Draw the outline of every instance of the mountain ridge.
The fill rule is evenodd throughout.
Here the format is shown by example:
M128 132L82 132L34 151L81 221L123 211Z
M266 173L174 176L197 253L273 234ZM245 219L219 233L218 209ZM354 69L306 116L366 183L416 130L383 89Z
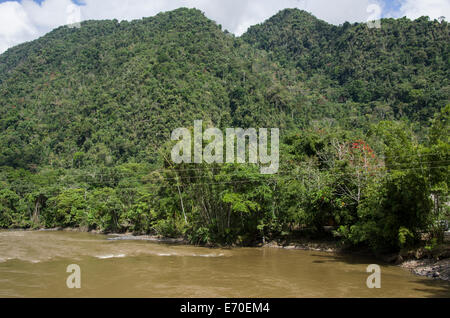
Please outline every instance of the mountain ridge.
M196 118L222 128L227 126L258 127L273 126L288 130L295 127L306 127L317 120L365 130L372 121L407 118L419 126L427 123L432 116L449 101L449 44L442 40L448 38L448 22L437 24L424 19L413 21L388 19L382 21L382 30L370 30L363 24L333 26L297 9L285 9L261 24L252 27L241 38L222 31L221 27L198 10L182 8L151 17L132 21L103 20L82 22L80 29L64 27L57 28L40 39L14 47L0 56L0 133L1 137L0 164L25 167L30 164L45 164L70 165L75 152L81 152L90 158L90 164L104 163L107 157L112 162L142 161L151 156L148 149L158 146L169 139L172 129L191 125ZM415 34L412 39L404 34ZM397 50L403 44L405 49Z

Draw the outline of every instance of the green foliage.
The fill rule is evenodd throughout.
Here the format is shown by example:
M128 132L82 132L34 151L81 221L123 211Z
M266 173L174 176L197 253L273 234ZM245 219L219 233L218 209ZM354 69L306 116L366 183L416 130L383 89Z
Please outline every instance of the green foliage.
M371 30L364 24L331 25L299 10L284 10L262 24L252 27L240 38L234 37L196 10L180 9L137 21L86 21L80 29L58 28L40 39L14 47L0 57L0 228L35 227L80 227L108 232L127 231L173 237L184 236L195 244L248 244L295 235L326 236L325 226L333 228L336 238L350 244L368 246L375 250L397 250L417 242L422 232L434 232L436 221L448 220L450 131L448 23L426 20L384 19L380 30ZM281 129L280 170L276 175L261 175L258 165L216 164L174 164L170 159L172 129L192 126L194 119L201 119L207 127L277 127Z
M414 234L408 229L404 227L401 227L399 230L398 236L399 244L401 247L406 246L409 240L414 239Z
M25 227L29 226L29 222L27 222L24 210L23 202L17 194L9 189L2 189L0 192L0 228L18 228Z
M411 133L403 124L388 122L382 122L373 130L378 134L384 137L383 147L386 155L385 166L386 172L378 182L370 184L365 199L358 205L358 216L353 225L348 226L339 232L351 242L355 244L366 243L376 250L390 250L402 247L407 243L416 242L420 239L420 233L426 229L431 220L432 207L430 197L430 186L428 178L421 170L427 167L421 167L422 162L416 162L419 158L418 147L411 138Z
M449 95L449 57L450 52L448 23L444 21L440 22L423 17L413 21L406 18L398 19L381 19L381 29L370 29L365 23L345 24L338 27L317 19L308 13L295 9L286 9L261 24L251 27L243 37L246 42L272 53L274 60L278 61L287 69L295 68L311 89L317 84L314 80L320 78L319 85L331 108L348 105L350 101L357 103L361 113L372 120L381 119L398 119L406 117L410 120L426 123L430 117L448 103Z

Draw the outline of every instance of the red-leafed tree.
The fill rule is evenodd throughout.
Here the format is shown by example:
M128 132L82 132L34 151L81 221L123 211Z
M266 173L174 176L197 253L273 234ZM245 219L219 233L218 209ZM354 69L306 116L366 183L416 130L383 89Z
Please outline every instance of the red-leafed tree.
M370 180L378 176L382 170L383 164L378 158L374 150L370 147L368 143L363 140L358 140L351 142L333 139L331 143L332 152L320 153L319 157L326 165L332 169L336 176L336 191L339 196L347 196L358 205L361 200L364 189Z

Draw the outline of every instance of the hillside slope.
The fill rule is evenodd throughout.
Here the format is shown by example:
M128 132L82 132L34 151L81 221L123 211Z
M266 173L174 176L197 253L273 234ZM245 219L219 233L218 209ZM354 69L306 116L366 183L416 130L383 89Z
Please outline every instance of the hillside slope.
M0 165L23 166L34 164L71 165L74 153L84 153L88 164L151 160L153 147L169 140L171 131L178 127L192 126L195 118L220 127L274 125L283 127L292 121L292 114L284 115L292 105L277 106L273 96L288 91L274 75L277 67L267 61L264 53L252 48L230 34L224 32L198 10L181 9L132 22L102 21L85 21L80 29L61 27L35 41L12 48L0 57ZM261 67L255 68L253 63L259 63Z
M294 68L305 75L303 81L313 81L325 91L328 99L342 103L349 101L364 104L373 104L372 111L383 117L392 115L398 119L406 115L410 120L424 123L436 112L440 110L449 101L450 91L449 81L450 75L450 40L448 22L430 21L426 16L413 21L406 18L398 19L382 19L380 29L374 28L370 29L366 24L349 23L336 27L319 20L307 13L296 9L288 9L280 12L263 23L250 28L242 39L258 48L271 52L274 60L280 62L287 69Z
M416 122L420 127L426 126L431 116L449 101L449 42L448 23L418 19L383 20L381 30L371 30L364 24L333 26L303 11L292 9L282 11L262 24L253 27L241 38L235 38L196 9L179 9L149 18L130 22L104 21L86 21L80 29L61 27L37 40L12 48L0 56L0 165L28 168L34 166L72 167L75 159L86 166L107 165L128 162L155 161L154 149L170 139L170 133L174 128L191 126L195 118L218 127L257 127L304 128L318 121L354 128L364 128L377 120L402 118Z

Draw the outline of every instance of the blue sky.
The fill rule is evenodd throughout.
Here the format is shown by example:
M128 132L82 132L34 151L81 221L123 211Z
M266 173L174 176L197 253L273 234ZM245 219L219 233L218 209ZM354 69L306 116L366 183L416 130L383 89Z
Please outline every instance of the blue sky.
M319 18L333 24L341 24L346 21L353 22L364 22L385 17L401 17L406 16L412 19L427 15L434 19L441 16L450 17L450 0L126 0L0 0L0 53L13 46L39 37L57 27L85 20L102 19L132 20L155 15L159 12L172 10L181 7L194 7L203 11L207 17L222 25L227 30L237 35L244 33L249 26L262 22L284 8L291 8L296 7L307 11Z
M401 1L399 0L385 0L384 2L383 0L384 8L384 13L394 11L394 12L398 12L401 6Z

